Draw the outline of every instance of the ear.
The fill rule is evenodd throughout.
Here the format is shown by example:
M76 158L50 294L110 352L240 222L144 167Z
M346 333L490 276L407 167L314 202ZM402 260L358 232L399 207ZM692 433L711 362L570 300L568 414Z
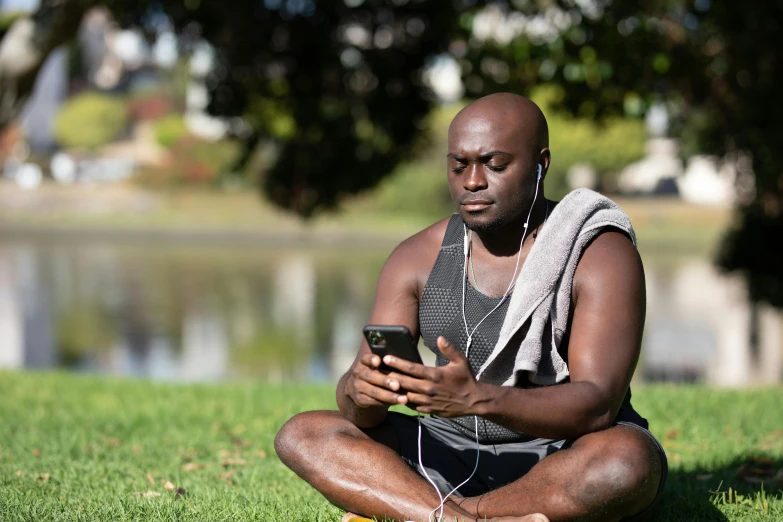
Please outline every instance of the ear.
M549 168L551 160L551 154L549 148L543 148L539 154L538 162L538 166L540 170L540 175L542 180L544 179Z

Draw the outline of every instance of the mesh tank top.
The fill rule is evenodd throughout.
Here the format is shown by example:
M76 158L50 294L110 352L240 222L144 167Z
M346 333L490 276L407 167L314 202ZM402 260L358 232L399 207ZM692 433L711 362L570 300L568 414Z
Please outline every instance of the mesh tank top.
M464 354L467 341L467 336L462 316L462 287L465 276L464 269L464 234L463 223L459 215L454 214L449 221L438 256L426 283L419 305L419 320L420 332L425 345L436 355L436 366L443 366L449 362L437 349L437 337L442 335ZM465 291L465 317L469 331L474 332L468 359L475 373L489 356L496 345L509 304L510 296L476 328L476 325L503 299L486 296L467 283ZM478 435L481 443L486 444L535 440L531 436L512 430L478 416ZM630 422L648 429L648 422L634 410L631 404L631 389L626 394L616 420ZM475 416L467 416L448 419L444 419L470 438L474 438ZM521 386L530 387L535 386L528 383Z
M455 213L450 220L436 261L426 283L419 306L419 322L421 335L426 346L435 353L437 366L444 366L449 361L437 351L437 337L442 335L463 353L468 342L462 315L462 292L464 275L464 230L461 218ZM473 334L468 359L475 373L494 350L510 301L510 296L480 324ZM465 317L469 331L473 332L477 324L503 299L485 296L467 283L465 291ZM529 440L533 438L479 417L478 422L479 440L483 443L494 443ZM448 419L458 429L470 437L474 437L475 422L473 416Z

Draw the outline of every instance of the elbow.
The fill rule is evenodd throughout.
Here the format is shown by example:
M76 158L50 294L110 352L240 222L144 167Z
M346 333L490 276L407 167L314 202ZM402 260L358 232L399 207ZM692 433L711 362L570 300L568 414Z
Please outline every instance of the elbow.
M585 433L590 433L605 430L612 426L615 416L609 408L600 413L596 412L595 414L589 416L585 423L586 427Z
M592 403L586 410L584 420L585 433L590 433L605 430L612 426L615 420L618 408L614 407L612 398L608 394L602 393L595 388Z

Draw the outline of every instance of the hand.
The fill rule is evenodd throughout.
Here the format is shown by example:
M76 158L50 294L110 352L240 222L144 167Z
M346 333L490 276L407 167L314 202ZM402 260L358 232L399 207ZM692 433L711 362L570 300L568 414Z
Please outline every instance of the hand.
M476 408L484 399L483 395L484 387L476 380L466 357L442 336L437 339L438 350L450 361L445 367L429 367L392 356L386 355L382 361L388 366L397 371L388 375L389 381L397 384L397 390L404 389L407 393L399 396L398 404L406 404L420 413L430 413L445 417L453 417L477 414Z
M399 381L378 370L381 363L380 357L367 351L352 368L345 385L345 393L358 407L363 408L400 404L400 398L404 398L404 394L398 393L400 386Z

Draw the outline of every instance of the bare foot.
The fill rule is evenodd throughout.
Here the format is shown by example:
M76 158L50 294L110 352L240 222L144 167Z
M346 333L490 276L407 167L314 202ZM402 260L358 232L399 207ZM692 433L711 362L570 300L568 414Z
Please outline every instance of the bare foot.
M341 522L374 522L373 520L350 512L347 512L342 518Z
M347 512L342 518L341 522L373 522L372 520L355 514L351 512Z
M494 518L487 522L550 522L548 518L542 514L533 514L522 517L508 517Z
M495 518L488 521L489 522L550 522L548 518L542 514L533 514L522 517L511 517ZM372 520L350 512L347 512L342 518L341 522L373 522Z

